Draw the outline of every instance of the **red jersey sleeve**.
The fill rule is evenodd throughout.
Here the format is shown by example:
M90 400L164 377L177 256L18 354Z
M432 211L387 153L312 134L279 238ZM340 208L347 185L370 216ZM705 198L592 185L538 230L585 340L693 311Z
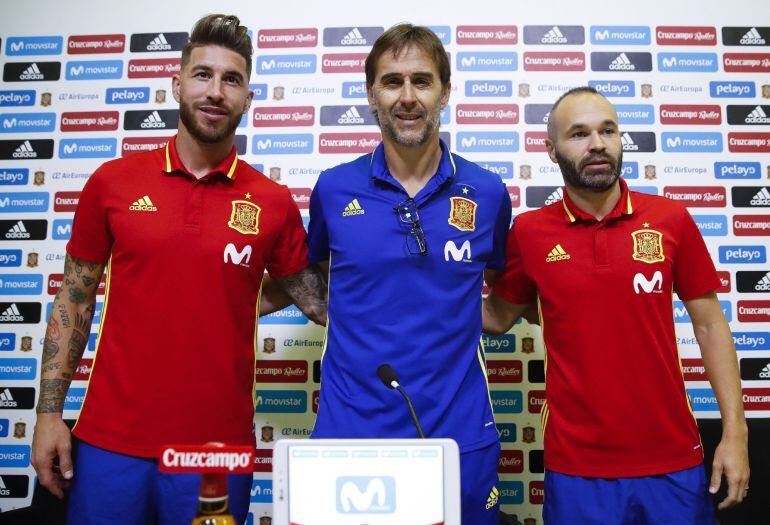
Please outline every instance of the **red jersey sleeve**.
M503 273L498 279L493 287L493 291L498 295L507 301L513 304L528 304L533 301L536 295L536 285L525 272L522 256L517 237L517 224L515 220L508 234L506 246L506 259Z
M694 299L721 287L721 283L704 241L694 221L689 213L685 208L680 208L681 222L680 234L674 269L673 287L680 300L685 301Z
M276 243L267 264L267 270L271 277L282 277L294 274L307 267L307 249L306 234L298 208L287 188L286 195L288 200L287 212Z
M95 171L86 183L81 193L73 222L72 234L66 248L67 252L74 258L82 259L100 264L106 263L110 256L113 240L109 228L105 200L106 171L103 166Z

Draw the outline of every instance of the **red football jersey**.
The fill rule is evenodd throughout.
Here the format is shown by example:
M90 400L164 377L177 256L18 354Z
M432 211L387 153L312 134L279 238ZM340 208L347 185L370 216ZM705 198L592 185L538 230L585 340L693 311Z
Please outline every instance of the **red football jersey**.
M629 191L621 178L622 195L615 209L601 222L577 209L565 192L563 201L517 216L508 237L506 269L493 290L510 303L523 304L539 298L546 359L546 400L543 409L545 464L548 469L565 474L592 477L633 477L671 472L695 466L703 459L700 439L684 385L675 338L672 293L685 302L719 288L721 284L697 226L684 207L669 199Z
M173 137L165 148L104 163L83 188L67 250L72 257L108 264L106 291L94 363L81 413L73 433L90 444L124 454L152 457L166 444L199 444L215 441L236 445L253 444L255 345L258 299L265 268L273 276L287 276L306 267L306 239L300 213L288 189L272 181L237 158L235 148L219 167L199 180L187 172L177 156Z

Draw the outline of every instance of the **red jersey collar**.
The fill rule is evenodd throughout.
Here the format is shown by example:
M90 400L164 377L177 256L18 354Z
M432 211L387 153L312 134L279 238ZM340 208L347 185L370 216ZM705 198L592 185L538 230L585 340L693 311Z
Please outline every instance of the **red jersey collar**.
M626 183L621 177L618 180L621 190L621 195L616 205L613 209L603 220L610 220L625 215L629 215L633 213L633 207L630 192ZM582 211L571 201L565 188L563 195L562 204L565 214L565 220L571 224L577 221L590 222L597 222L594 216Z
M174 135L168 142L165 147L164 162L164 172L169 173L180 171L195 178L184 166L179 158L175 145L176 135ZM238 158L235 146L234 145L226 158L216 167L204 177L209 177L218 173L232 180L235 178Z

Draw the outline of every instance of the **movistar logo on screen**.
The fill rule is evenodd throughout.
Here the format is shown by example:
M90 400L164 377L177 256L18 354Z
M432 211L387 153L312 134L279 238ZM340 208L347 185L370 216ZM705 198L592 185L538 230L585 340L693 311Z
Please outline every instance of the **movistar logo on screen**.
M396 483L394 478L389 476L341 476L336 479L336 509L339 514L393 514L396 509Z

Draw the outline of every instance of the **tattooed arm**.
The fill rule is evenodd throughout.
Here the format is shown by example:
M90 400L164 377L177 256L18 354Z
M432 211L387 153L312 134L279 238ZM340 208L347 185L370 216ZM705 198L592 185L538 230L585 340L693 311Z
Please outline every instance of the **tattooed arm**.
M263 315L282 309L293 303L309 318L314 322L320 325L325 325L327 320L327 284L318 266L312 265L296 273L288 276L272 278L266 278L263 283L262 296L259 313Z
M44 340L41 374L40 393L36 410L37 417L32 446L32 463L37 472L40 484L60 498L73 475L70 453L71 441L69 430L62 420L64 401L74 372L79 363L87 343L95 307L95 297L104 269L104 265L74 258L67 254L65 259L63 283L55 298ZM54 464L58 458L58 467Z

